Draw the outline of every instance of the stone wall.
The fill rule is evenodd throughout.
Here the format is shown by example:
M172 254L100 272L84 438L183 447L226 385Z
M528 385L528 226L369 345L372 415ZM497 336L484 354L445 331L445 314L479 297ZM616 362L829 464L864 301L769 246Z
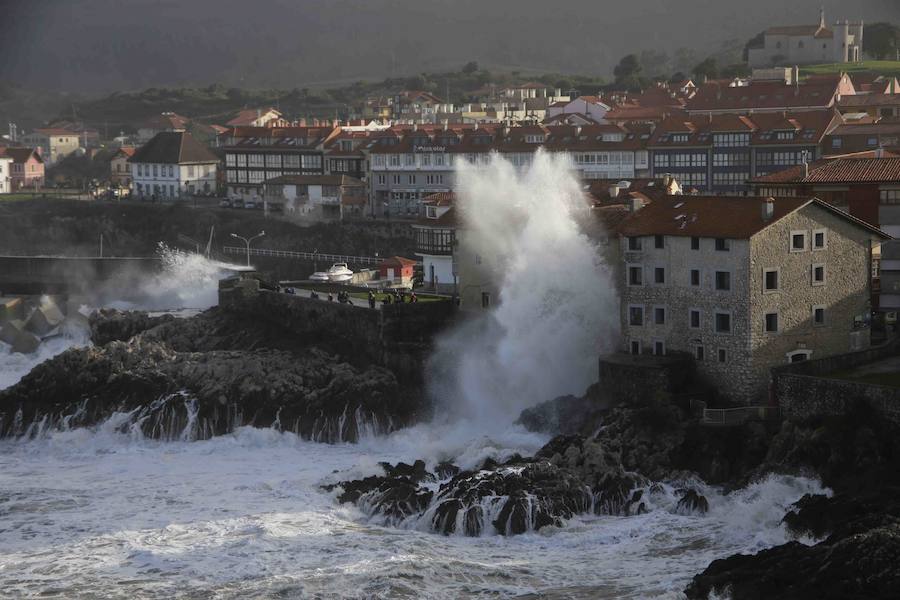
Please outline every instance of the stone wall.
M690 356L685 355L663 356L640 355L636 356L625 353L618 353L601 357L599 364L599 382L602 389L614 401L640 406L653 405L662 400L671 400L672 396L686 389L693 379L694 373L693 362Z
M281 325L291 332L301 337L304 343L319 345L390 368L400 377L415 380L421 380L423 366L431 351L434 337L454 320L456 313L454 304L450 301L424 302L413 304L387 305L374 309L260 289L258 280L235 278L221 281L219 293L219 306L223 309Z
M895 340L881 346L861 351L779 367L772 370L773 390L774 398L780 406L784 417L790 419L802 419L820 416L838 416L847 414L857 402L865 402L885 417L900 424L900 388L877 385L867 383L827 378L829 374L870 363L897 354L900 350L900 341Z

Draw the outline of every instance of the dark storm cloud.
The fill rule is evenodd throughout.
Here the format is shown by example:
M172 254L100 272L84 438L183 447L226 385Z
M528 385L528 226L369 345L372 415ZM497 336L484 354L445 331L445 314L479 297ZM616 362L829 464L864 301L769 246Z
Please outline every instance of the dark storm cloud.
M824 3L830 19L900 20L900 0L790 0L556 0L147 0L85 0L33 1L6 0L7 19L0 23L0 80L24 86L80 91L142 88L153 85L200 85L217 82L228 85L298 87L317 82L339 82L457 67L471 59L494 68L606 74L622 55L645 49L673 50L689 46L702 56L730 40L744 41L769 25L816 22L819 6Z

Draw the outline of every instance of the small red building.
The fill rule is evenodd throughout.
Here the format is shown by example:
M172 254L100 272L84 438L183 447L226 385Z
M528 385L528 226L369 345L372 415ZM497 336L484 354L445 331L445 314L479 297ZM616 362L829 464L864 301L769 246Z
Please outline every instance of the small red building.
M382 261L378 266L380 278L394 281L395 285L406 286L411 286L414 273L414 269L417 261L398 256L393 256Z

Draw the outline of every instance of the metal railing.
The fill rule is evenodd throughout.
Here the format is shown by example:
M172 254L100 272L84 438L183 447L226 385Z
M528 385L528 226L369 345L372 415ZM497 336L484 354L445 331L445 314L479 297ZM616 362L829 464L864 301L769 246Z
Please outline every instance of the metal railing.
M709 425L719 425L723 426L734 425L739 425L751 421L767 421L778 420L781 418L780 407L774 406L750 406L727 409L715 409L703 408L701 423Z
M326 263L328 262L337 263L341 262L358 265L377 265L383 262L384 258L354 256L320 253L263 249L255 249L251 248L249 252L253 256L258 256L278 258L285 258L310 261L321 260ZM246 247L223 246L223 253L228 254L246 256L247 252Z

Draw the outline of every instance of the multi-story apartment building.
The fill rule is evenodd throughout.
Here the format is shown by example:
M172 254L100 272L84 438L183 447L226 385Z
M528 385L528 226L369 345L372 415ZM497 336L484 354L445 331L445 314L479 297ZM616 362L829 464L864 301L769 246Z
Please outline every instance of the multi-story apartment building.
M366 156L362 149L368 142L370 131L352 131L348 129L343 129L338 133L330 137L324 144L324 166L326 174L345 175L364 181L368 178L368 170Z
M865 348L869 344L870 278L873 243L889 237L878 229L819 200L793 198L773 200L726 197L684 196L658 199L636 210L620 227L623 274L621 301L622 349L634 354L679 352L694 355L698 371L733 401L749 403L766 396L771 367L812 358L821 358Z
M651 131L649 127L635 126L609 125L564 126L550 127L549 136L544 145L548 151L566 153L575 166L578 176L584 180L610 179L627 180L646 177L650 172L649 157L647 146Z
M258 201L262 199L264 181L285 175L325 175L324 144L339 132L339 128L329 127L235 127L225 137L225 180L229 197Z
M75 152L83 145L79 133L60 128L35 129L32 133L20 137L21 144L37 149L40 153L46 165L52 165Z
M219 160L209 149L195 140L189 133L182 131L159 133L143 146L137 149L128 160L134 185L133 193L143 199L174 200L186 194L193 194L198 191L211 191L216 189Z
M465 126L448 127L418 127L407 129L394 128L374 134L365 148L365 153L368 157L370 173L369 178L373 213L386 216L415 218L419 216L422 201L428 196L440 192L452 191L454 172L453 165L458 156L465 156L474 161L487 156L494 141L493 128Z
M12 159L9 175L9 191L15 191L23 189L33 189L43 186L45 181L45 171L43 158L39 152L34 149L25 147L6 147L0 149L0 157L4 156Z
M748 191L748 181L753 178L816 159L821 156L821 144L826 135L842 123L840 115L832 110L789 113L765 113L749 115L729 114L672 117L663 122L655 129L648 142L652 176L657 177L669 173L676 177L684 189L694 189L724 194L742 194Z
M416 241L416 254L422 257L424 272L424 288L441 293L455 293L457 289L457 276L453 256L455 244L456 214L454 207L455 193L439 193L427 197L423 203L424 207L423 215L412 225Z

